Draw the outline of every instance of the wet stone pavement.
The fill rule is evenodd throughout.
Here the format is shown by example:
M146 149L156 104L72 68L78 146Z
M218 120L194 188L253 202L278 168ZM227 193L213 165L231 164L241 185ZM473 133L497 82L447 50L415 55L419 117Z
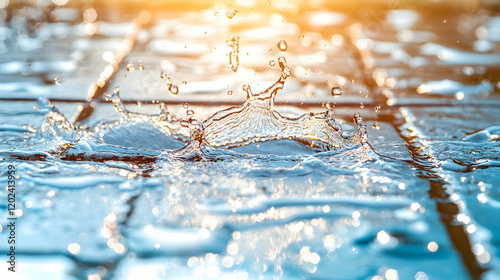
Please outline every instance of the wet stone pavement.
M252 279L496 279L500 277L500 141L500 36L500 13L487 3L477 2L466 10L451 4L427 4L411 9L401 6L339 8L333 5L296 12L277 3L254 9L242 6L232 17L226 14L235 8L227 3L199 9L130 9L81 3L49 9L49 20L38 6L0 6L0 167L0 183L7 185L9 164L16 169L16 273L10 272L4 258L8 252L9 220L8 189L0 194L0 279ZM151 118L132 118L117 111L109 94L117 91L127 111L157 116L164 102L172 120L188 118L186 110L193 110L195 119L203 121L222 109L243 104L248 94L241 87L248 83L255 94L266 89L280 77L279 57L284 56L292 74L276 97L273 110L292 118L333 108L334 118L347 131L356 131L352 116L358 111L367 125L368 141L374 153L351 148L319 153L305 144L286 139L251 143L230 149L215 149L216 158L167 160L160 156L164 151L182 148L190 139L189 129L174 135ZM229 65L228 37L238 35L239 64L235 73ZM75 127L92 130L92 137L84 138ZM39 97L47 97L59 113L52 111ZM342 95L332 96L332 87L341 87ZM286 50L277 44L286 40Z

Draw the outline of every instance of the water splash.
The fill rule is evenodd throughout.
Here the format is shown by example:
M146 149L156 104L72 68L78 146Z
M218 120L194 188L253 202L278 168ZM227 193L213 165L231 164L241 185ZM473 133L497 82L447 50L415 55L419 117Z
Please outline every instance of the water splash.
M284 117L278 112L274 110L274 98L283 88L285 81L291 74L284 57L279 57L278 62L281 70L281 74L277 82L264 91L257 94L252 93L250 86L246 85L242 87L247 92L247 99L243 105L222 110L216 113L204 122L203 141L208 145L214 147L235 147L257 142L272 140L292 139L304 143L321 151L338 150L366 142L367 137L366 126L359 115L355 113L354 120L358 126L358 130L352 134L345 132L333 117L333 111L330 109L325 112L313 114L314 113L305 114L297 118Z
M202 151L203 135L203 124L197 120L191 116L188 120L181 120L180 124L184 127L190 129L190 141L183 147L179 149L173 151L169 151L162 153L158 159L159 162L166 161L171 161L175 159L193 160L206 159L205 153Z
M59 153L69 148L81 138L81 130L68 121L64 115L57 110L46 97L39 97L37 101L37 108L41 114L43 114L45 119L38 131L38 135L48 144L50 141L54 145L47 145L50 151L55 153Z
M160 114L148 114L131 112L125 106L120 96L120 87L116 86L113 91L105 96L106 101L111 101L116 110L123 115L118 121L108 124L102 123L92 128L74 126L45 98L39 99L39 110L46 115L46 120L39 131L63 139L64 152L71 150L73 155L80 153L109 151L128 154L127 147L138 149L153 149L165 151L159 159L168 161L176 159L185 160L211 159L232 157L231 153L218 153L222 149L244 146L253 143L271 141L293 141L304 144L316 152L336 151L358 146L368 147L366 125L357 112L353 117L358 129L351 133L344 131L340 125L334 118L332 109L319 113L308 113L296 118L284 117L274 109L274 100L277 94L282 91L286 80L292 75L284 57L279 57L277 61L280 68L280 75L277 81L264 91L254 94L249 85L244 85L243 90L247 93L246 101L240 106L228 108L217 112L209 118L202 122L195 118L187 103L183 104L188 120L179 120L170 114L165 103L160 103ZM155 145L159 138L166 138L188 144L178 149L169 142L163 146ZM161 77L166 79L169 86L173 86L170 76L162 73ZM124 148L117 149L116 145ZM137 149L131 152L138 153ZM136 133L138 128L141 133Z
M105 96L106 101L111 101L116 110L122 114L122 118L118 121L112 124L104 125L99 128L94 129L94 131L100 131L101 138L103 135L102 131L108 131L115 126L123 124L140 123L144 123L146 122L151 123L163 133L168 136L171 136L176 139L185 142L189 139L189 131L181 128L179 121L177 121L175 116L170 114L168 110L167 105L163 102L159 104L160 108L160 114L148 114L132 112L126 108L120 96L120 89L117 85L112 93Z
M227 46L231 49L229 56L229 62L231 70L236 73L239 66L239 37L237 36L232 36L228 38L226 42Z

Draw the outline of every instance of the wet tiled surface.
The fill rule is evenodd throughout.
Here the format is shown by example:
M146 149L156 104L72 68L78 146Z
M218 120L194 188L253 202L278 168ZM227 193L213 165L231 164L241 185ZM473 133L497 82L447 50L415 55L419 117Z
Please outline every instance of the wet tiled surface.
M471 13L461 12L439 15L431 8L380 10L365 17L366 9L325 11L320 8L290 16L277 10L260 14L245 7L232 18L226 17L224 5L201 11L128 12L121 16L111 7L94 10L90 5L58 13L69 18L40 26L36 37L23 36L23 26L2 27L6 51L0 54L0 143L2 172L13 162L20 173L17 208L21 209L17 251L19 271L12 275L3 265L0 274L8 279L39 277L45 279L267 279L271 278L294 279L496 279L500 274L499 206L500 158L499 137L499 75L498 15L486 4L478 4ZM176 117L186 118L185 102L201 121L222 109L245 102L244 83L257 93L275 82L280 74L277 59L283 55L293 74L277 97L275 110L288 117L334 108L335 117L347 131L355 130L351 115L359 111L368 126L369 142L381 159L355 164L312 158L275 162L248 160L225 162L180 162L154 165L120 160L97 161L47 160L8 158L10 152L39 152L40 143L30 143L45 118L33 108L39 96L47 96L64 116L80 125L94 127L119 121L122 117L102 95L118 87L129 111L156 114L162 101ZM141 149L147 149L149 128L139 126L106 138ZM235 74L229 69L227 37L239 35L239 67ZM7 198L1 193L1 254L7 253ZM154 155L172 143L156 134ZM281 146L263 144L241 152L274 151ZM167 75L179 89L177 95L169 91ZM339 98L331 96L331 88L339 86L344 92ZM280 51L276 44L281 40L287 41L287 52ZM150 19L141 25L136 18ZM96 22L92 13L97 11L100 16ZM123 58L118 55L131 46Z

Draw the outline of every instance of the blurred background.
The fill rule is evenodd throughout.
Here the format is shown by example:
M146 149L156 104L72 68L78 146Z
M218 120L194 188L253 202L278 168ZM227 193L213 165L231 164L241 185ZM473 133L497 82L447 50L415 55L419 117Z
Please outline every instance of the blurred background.
M500 145L500 2L491 0L352 1L292 0L217 1L103 0L0 0L0 145L2 173L13 162L20 173L18 246L19 273L12 274L1 266L1 279L340 279L500 279ZM242 104L247 96L241 87L248 83L255 94L267 88L281 76L277 58L285 56L292 75L276 98L276 110L286 117L334 108L335 118L348 132L355 129L351 116L358 111L368 126L369 142L381 159L361 162L343 153L336 157L262 160L250 158L236 162L173 162L160 166L138 160L95 160L44 157L50 144L35 142L44 135L36 132L47 120L35 111L37 97L48 97L71 125L93 128L123 120L121 115L103 96L118 90L129 111L157 114L163 101L174 116L185 118L187 108L194 110L194 116L202 121L221 109ZM145 155L158 156L168 143L140 125L105 134L105 144L138 149ZM2 192L0 236L6 241L6 200ZM274 145L259 154L280 154ZM252 146L241 153L257 153L259 146ZM0 253L7 252L6 242L1 242ZM283 154L296 152L286 145Z

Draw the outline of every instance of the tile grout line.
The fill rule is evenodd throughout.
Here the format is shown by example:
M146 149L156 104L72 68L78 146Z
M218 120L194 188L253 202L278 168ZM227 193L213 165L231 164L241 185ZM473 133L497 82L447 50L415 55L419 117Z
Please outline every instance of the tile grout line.
M79 106L72 120L72 124L86 119L92 114L96 104L95 100L101 97L108 89L112 80L116 75L120 67L124 66L124 59L128 56L136 42L137 36L142 27L151 20L151 13L146 10L142 10L133 22L133 31L125 37L121 43L125 45L114 55L113 60L106 66L100 74L98 79L90 85L87 95L87 100Z
M430 107L467 107L490 108L500 108L500 102L495 102L487 101L489 102L451 103L401 103L392 105L386 108L387 110L392 111L405 107L413 108ZM188 102L192 105L201 106L222 106L226 105L228 106L241 105L242 101L215 101L193 100L187 100L155 100L154 102L149 100L121 100L125 104L137 104L138 101L143 105L153 105L163 102L169 105L181 105ZM307 101L300 101L292 102L289 101L285 102L274 102L274 105L304 107L321 107L330 102L325 102L315 101L311 102ZM52 98L51 97L50 102L73 103L86 103L90 101L80 99L74 99ZM37 98L0 98L1 102L36 102ZM336 101L336 107L359 107L359 102L348 102ZM366 106L375 106L385 101L385 99L379 102L362 102ZM102 103L111 103L113 102L103 100ZM93 99L96 99L100 96L98 95Z
M459 255L469 274L472 279L479 279L487 270L479 265L472 251L471 242L463 225L458 225L454 223L455 217L460 211L459 206L450 200L450 195L446 192L448 183L443 180L443 176L437 169L436 160L430 152L425 153L426 145L420 142L418 135L414 135L413 130L408 133L404 133L404 125L410 126L404 115L404 107L417 107L415 104L408 106L404 104L393 104L392 100L388 97L391 95L385 92L381 94L377 94L377 98L372 97L375 101L379 101L384 104L388 104L391 110L384 110L379 118L387 121L392 124L400 136L404 140L412 158L418 166L419 177L428 181L430 185L429 193L429 198L435 202L440 219L448 234L449 239ZM375 62L369 49L360 49L356 48L356 41L363 38L362 28L360 23L352 25L350 34L351 40L347 40L353 48L357 49L358 59L364 72L368 72L373 73L373 68ZM375 93L380 90L390 93L390 89L377 86L374 79L365 75L363 77L365 83L371 92ZM398 112L404 116L402 120L395 117ZM421 105L441 106L440 104L436 105L430 104L418 104ZM458 104L454 104L450 107L461 106Z

